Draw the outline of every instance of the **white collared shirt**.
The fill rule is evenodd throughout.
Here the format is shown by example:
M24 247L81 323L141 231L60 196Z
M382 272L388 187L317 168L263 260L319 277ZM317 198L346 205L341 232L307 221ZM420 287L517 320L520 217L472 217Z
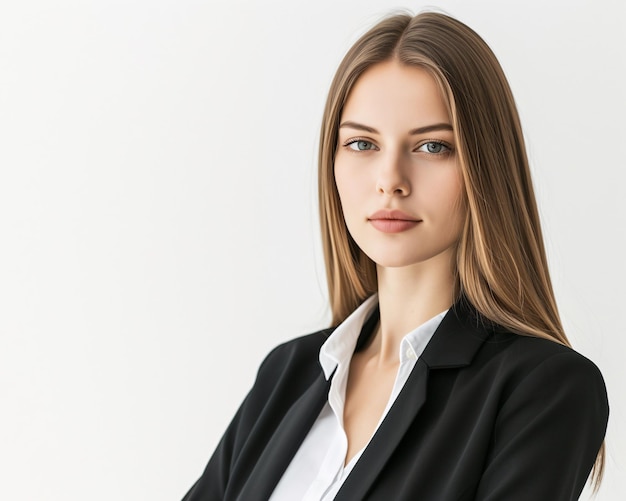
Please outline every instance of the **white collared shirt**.
M355 454L348 464L344 466L348 443L343 424L345 393L351 359L364 323L377 303L377 294L369 298L342 323L335 330L321 347L319 357L327 381L333 375L328 396L328 400L276 487L270 499L272 501L329 501L333 499L367 446ZM400 363L394 384L388 402L376 428L378 428L405 384L418 359L447 312L446 310L426 322L404 336L400 345Z

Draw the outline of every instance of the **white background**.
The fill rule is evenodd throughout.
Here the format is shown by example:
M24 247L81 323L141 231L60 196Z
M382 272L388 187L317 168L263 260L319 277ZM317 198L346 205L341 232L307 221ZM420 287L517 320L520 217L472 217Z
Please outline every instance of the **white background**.
M179 500L200 473L248 388L264 355L279 342L326 326L329 318L316 215L316 142L325 95L336 65L356 37L397 4L382 0L253 1L131 0L68 1L1 0L0 21L0 500ZM436 4L477 30L500 58L517 98L527 138L557 297L573 346L600 365L606 380L611 402L606 481L597 500L626 500L625 292L626 83L626 3L620 0L449 1ZM413 13L426 6L413 3Z

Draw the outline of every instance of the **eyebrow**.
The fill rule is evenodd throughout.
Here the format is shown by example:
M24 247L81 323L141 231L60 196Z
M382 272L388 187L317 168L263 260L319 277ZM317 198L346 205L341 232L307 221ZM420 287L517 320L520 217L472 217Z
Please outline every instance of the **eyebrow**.
M423 134L435 131L445 130L449 131L453 131L453 127L447 123L437 123L439 124L434 124L416 128L410 130L408 135L416 135ZM340 124L339 128L351 128L356 130L360 130L374 134L379 134L379 132L374 128L366 125L351 121L346 121Z

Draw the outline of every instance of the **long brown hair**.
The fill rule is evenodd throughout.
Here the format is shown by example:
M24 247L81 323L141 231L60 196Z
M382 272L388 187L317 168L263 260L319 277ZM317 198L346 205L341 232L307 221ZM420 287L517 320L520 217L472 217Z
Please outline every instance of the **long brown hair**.
M456 264L457 290L483 317L516 333L549 339L570 346L561 323L550 279L538 212L519 118L512 93L502 69L494 54L480 36L461 22L440 13L422 13L414 17L401 13L382 20L359 39L346 54L333 79L323 115L319 151L319 210L333 325L340 323L369 296L378 290L375 263L362 252L351 237L344 221L334 177L334 159L337 147L338 129L343 107L354 84L361 74L371 66L394 58L406 65L418 66L429 71L439 85L453 124L457 154L464 182L465 223L458 243ZM597 489L601 480L605 457L603 444L598 454L591 477Z

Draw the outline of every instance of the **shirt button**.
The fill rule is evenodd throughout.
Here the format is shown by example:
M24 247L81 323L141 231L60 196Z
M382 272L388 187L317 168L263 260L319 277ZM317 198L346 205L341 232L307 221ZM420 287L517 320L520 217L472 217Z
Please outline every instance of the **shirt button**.
M415 360L416 358L415 354L411 347L408 347L405 352L405 356L410 360Z

